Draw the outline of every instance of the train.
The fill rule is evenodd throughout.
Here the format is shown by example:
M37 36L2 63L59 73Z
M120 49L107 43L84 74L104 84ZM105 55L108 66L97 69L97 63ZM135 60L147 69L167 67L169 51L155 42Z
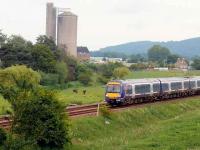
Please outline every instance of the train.
M150 102L168 99L185 97L195 95L199 95L200 93L200 76L196 76L194 77L179 77L157 78L137 79L117 80L113 80L108 82L106 86L105 99L106 103L113 106L116 105L124 105L137 103Z

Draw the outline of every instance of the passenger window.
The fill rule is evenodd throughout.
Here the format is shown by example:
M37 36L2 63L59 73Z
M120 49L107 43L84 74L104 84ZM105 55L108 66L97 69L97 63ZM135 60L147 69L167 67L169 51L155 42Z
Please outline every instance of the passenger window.
M132 87L133 86L130 85L126 86L126 94L132 94Z
M163 92L168 91L169 91L169 84L167 83L162 83L162 90Z
M145 84L141 85L136 85L135 88L135 93L137 94L141 94L150 93L150 84Z
M153 92L160 92L160 84L153 84Z
M189 89L189 81L185 81L184 84L184 89Z
M171 83L171 89L173 90L177 90L182 89L182 83L180 82L175 82Z
M195 81L190 81L190 88L193 89L197 86L195 86Z
M197 81L197 86L200 87L200 80Z

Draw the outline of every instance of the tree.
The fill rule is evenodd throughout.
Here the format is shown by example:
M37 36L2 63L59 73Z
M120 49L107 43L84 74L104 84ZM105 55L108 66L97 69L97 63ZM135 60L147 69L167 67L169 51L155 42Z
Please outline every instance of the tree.
M20 109L16 112L14 117L15 117L13 124L15 134L18 134L28 140L32 140L32 143L36 143L42 148L63 148L63 147L66 143L70 143L70 139L68 130L68 126L70 126L63 120L67 119L65 114L63 114L65 108L58 102L57 97L55 92L43 89L37 89L34 93L30 94L25 97L21 98L24 99Z
M92 74L91 70L86 66L88 65L83 64L79 64L81 65L78 65L77 77L79 81L85 85L87 85L93 80L91 78Z
M28 68L25 66L21 66L17 65L19 66L14 66L6 68L7 69L0 70L0 94L2 94L4 98L10 101L14 108L16 107L17 100L18 94L23 91L27 91L35 89L38 85L39 87L40 79L40 74L30 68Z
M114 63L108 62L110 63L100 65L98 71L100 74L103 74L101 75L108 79L112 78L113 76L113 71L114 69L119 67L123 67L123 64L121 63L117 63L119 62Z
M167 64L175 64L176 63L178 58L180 58L180 56L175 54L172 54L168 56L167 59Z
M5 133L4 129L0 128L0 146L6 141L7 137L6 132Z
M4 44L5 44L6 39L7 41L7 36L5 34L4 35L0 29L0 49L3 45Z
M125 67L120 67L115 69L114 68L113 74L115 78L120 79L124 78L127 74L128 76L129 70L129 69Z
M200 70L200 57L196 57L193 59L193 63L191 65L194 69L199 70Z
M55 72L55 69L56 61L52 51L46 46L41 44L38 44L34 45L32 52L33 66L32 64L33 69L38 70L40 70L47 73L54 72Z
M170 55L170 51L169 49L165 47L161 47L160 45L155 45L149 49L148 52L148 57L149 61L160 62L166 61L167 57Z
M49 38L45 35L39 35L41 36L37 37L36 42L36 44L42 45L46 45L44 46L50 47L48 48L52 51L56 51L58 49L53 39L51 38Z
M128 58L128 63L133 63L144 62L145 60L145 58L141 55L140 54L134 55L135 54L131 55L129 59Z
M28 41L27 41L20 36L17 36L13 35L6 40L5 44L3 44L0 48L0 58L2 61L2 63L3 67L7 67L18 64L24 64L28 66L31 66L32 60L31 53L32 43Z
M86 72L87 73L81 73L78 75L78 79L81 83L85 85L89 85L89 84L92 80L91 78L91 74L90 74Z
M56 73L57 73L59 77L58 79L59 81L58 80L59 84L64 84L67 79L68 75L68 67L65 62L57 62L56 67Z
M148 65L143 63L136 63L138 64L133 64L128 68L131 70L144 70L148 68Z

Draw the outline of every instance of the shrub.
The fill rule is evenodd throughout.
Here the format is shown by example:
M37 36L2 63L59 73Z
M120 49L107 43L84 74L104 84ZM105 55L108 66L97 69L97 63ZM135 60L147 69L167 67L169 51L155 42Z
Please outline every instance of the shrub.
M54 91L51 91L43 89L39 89L35 91L35 93L31 95L29 94L26 101L24 100L22 104L20 105L21 107L15 113L13 126L14 130L13 131L17 134L21 135L22 136L26 139L30 139L35 143L37 143L40 147L45 148L43 147L56 148L62 148L66 143L70 143L70 140L68 132L68 124L63 119L67 119L63 113L64 111L64 107L62 107L60 103L57 101L57 97Z
M3 146L3 150L39 150L39 147L38 149L37 145L34 144L30 141L23 139L25 138L19 137L16 135L9 134L8 137Z
M112 117L111 116L111 112L108 108L107 106L103 105L101 106L100 107L100 111L103 116L103 117L108 118Z
M64 84L66 82L68 75L68 67L65 62L57 62L56 67L56 71L58 75L58 80L59 84Z
M0 145L1 145L6 141L7 137L6 133L4 129L0 128Z
M78 79L81 83L85 85L90 85L88 84L92 81L91 76L90 74L84 73L80 73L78 77Z
M105 84L111 79L109 79L105 77L100 75L100 77L99 75L97 79L98 81L99 82L103 84Z
M25 91L29 91L33 90L39 86L40 80L40 75L38 72L34 71L30 68L25 67L27 66L22 65L18 65L16 66L8 67L8 68L1 70L0 71L0 95L1 93L3 97L11 102L12 106L15 107L18 95L22 92Z
M113 74L115 78L120 79L124 78L125 76L129 74L129 72L130 72L128 68L124 67L121 67L114 69Z
M40 72L41 76L41 85L47 86L54 85L58 84L59 79L59 75L57 74L48 73Z

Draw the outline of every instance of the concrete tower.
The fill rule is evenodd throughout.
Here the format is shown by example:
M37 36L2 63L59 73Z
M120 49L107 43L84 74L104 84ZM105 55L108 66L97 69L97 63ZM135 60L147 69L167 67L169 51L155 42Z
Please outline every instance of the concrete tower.
M46 36L50 38L54 38L53 39L56 43L56 15L57 17L56 9L53 5L53 3L47 3L46 10Z
M59 47L65 50L66 54L76 57L77 57L77 16L74 14L68 11L65 11L58 15L57 24L57 43Z

